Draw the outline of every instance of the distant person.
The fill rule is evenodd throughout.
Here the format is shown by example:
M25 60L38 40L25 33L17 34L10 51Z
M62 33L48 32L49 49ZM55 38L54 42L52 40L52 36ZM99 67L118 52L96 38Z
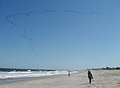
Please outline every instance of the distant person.
M89 84L91 84L93 78L92 74L88 69L88 72Z
M68 73L68 77L70 77L70 70Z

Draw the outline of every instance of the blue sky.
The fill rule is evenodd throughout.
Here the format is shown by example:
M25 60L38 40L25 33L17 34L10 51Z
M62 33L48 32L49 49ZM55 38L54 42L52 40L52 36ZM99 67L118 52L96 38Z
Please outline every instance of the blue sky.
M120 59L120 16L120 0L1 0L0 7L0 67L15 68L33 68L56 69L77 69L96 68L109 66L111 67L115 67L119 66Z

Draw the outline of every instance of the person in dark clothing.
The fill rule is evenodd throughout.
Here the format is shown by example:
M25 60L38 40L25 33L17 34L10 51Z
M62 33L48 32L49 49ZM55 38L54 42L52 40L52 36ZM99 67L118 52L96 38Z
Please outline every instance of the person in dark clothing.
M70 70L68 73L68 77L70 77Z
M91 84L93 78L92 74L88 69L88 72L89 84Z

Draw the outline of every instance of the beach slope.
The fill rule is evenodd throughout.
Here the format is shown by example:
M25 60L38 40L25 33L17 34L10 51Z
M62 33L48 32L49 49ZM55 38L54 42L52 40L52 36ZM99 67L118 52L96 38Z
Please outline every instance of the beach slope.
M40 78L34 79L30 79L15 81L14 82L2 83L0 84L0 88L120 88L120 71L118 70L91 70L92 73L94 78L92 81L92 84L89 84L88 81L87 75L87 71L82 71L78 74L72 74L69 78L67 75L54 77Z

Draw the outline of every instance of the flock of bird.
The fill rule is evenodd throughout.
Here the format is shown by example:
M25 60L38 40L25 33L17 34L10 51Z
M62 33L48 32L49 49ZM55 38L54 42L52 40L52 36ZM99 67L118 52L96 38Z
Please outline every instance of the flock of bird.
M27 40L29 47L33 50L31 51L35 51L36 50L32 47L31 42L32 42L32 38L30 38L28 34L24 28L11 21L10 17L9 19L9 14L6 18L6 21L13 25L13 26L17 27L17 31L18 29L21 33L23 38Z
M88 15L105 15L103 13L95 12L82 12L79 10L71 10L65 9L61 10L57 9L45 9L47 10L43 10L32 12L34 11L28 12L16 13L9 15L6 17L6 21L10 23L12 25L18 28L16 29L18 30L22 33L22 37L28 41L28 43L29 47L33 50L31 51L35 51L35 50L32 46L31 44L32 40L32 38L30 38L28 33L26 32L25 28L24 28L20 26L14 22L13 23L12 18L14 18L18 16L30 16L34 14L39 14L52 13L66 13L75 14Z

